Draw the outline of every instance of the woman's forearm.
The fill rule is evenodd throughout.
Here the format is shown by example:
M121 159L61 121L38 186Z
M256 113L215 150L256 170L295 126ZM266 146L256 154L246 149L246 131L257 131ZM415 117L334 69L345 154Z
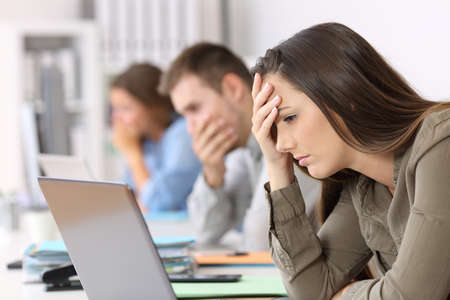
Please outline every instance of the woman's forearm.
M128 154L126 158L130 169L132 174L133 179L135 183L136 188L139 192L142 189L146 182L151 176L151 175L150 171L146 168L144 157L141 151L138 152L130 154Z
M348 193L342 193L339 203L317 236L305 212L305 205L298 185L294 178L294 182L284 188L272 191L267 195L270 205L271 226L270 233L270 242L272 250L272 257L281 272L284 283L289 295L292 299L330 299L351 281L354 276L361 270L370 258L372 254L360 233L358 217L354 209L351 197Z

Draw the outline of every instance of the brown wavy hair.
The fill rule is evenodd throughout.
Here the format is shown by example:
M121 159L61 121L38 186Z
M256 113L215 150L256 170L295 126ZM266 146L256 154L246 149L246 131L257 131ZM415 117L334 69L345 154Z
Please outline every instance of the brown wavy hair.
M259 58L251 73L259 73L263 76L270 73L279 75L305 94L318 106L338 135L351 147L367 153L378 153L401 150L409 146L414 139L416 133L426 115L433 111L450 107L448 102L439 103L422 98L383 58L363 37L344 25L336 23L323 23L301 31L272 49L268 49L265 56ZM318 219L323 223L337 203L345 182L360 175L356 171L345 169L323 180L321 198L318 204ZM308 175L307 168L301 168Z

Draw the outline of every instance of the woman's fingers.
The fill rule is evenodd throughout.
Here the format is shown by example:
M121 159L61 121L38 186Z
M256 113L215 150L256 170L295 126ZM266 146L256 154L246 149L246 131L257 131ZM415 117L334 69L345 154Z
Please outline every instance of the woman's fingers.
M269 101L260 108L253 116L252 121L255 128L257 131L261 126L264 121L274 108L276 108L281 102L281 98L277 95Z
M268 115L264 120L262 123L260 131L260 134L268 137L270 136L270 132L271 128L274 123L278 113L278 111L277 107L273 107L273 108Z
M272 93L273 91L273 87L271 84L267 83L266 83L262 89L258 92L254 98L253 109L253 114L255 114L260 108L262 106L268 101L269 97Z
M255 99L261 88L262 80L262 79L259 73L255 73L252 89L252 98Z

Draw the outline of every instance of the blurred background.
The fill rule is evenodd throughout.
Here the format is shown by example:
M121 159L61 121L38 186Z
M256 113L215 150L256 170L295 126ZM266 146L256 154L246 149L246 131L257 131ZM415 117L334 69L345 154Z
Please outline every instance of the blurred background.
M254 0L42 0L36 1L18 0L12 1L0 0L0 7L0 202L0 212L8 210L12 202L26 208L44 206L35 178L41 174L37 157L38 153L68 154L84 157L96 178L111 180L121 178L123 164L110 142L110 131L108 95L109 81L132 63L148 61L165 69L182 48L200 41L210 41L225 44L244 59L250 68L258 57L268 49L302 29L318 23L331 21L344 23L362 35L424 96L433 100L450 100L450 2L444 0L436 1L387 0L369 1L347 0L334 1Z

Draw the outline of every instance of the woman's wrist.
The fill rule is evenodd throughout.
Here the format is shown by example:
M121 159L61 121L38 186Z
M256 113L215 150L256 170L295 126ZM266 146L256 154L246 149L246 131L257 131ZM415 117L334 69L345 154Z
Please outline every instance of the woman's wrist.
M145 164L144 156L143 156L142 152L137 152L132 155L129 155L127 158L128 165L132 173L133 178L135 182L137 189L140 190L145 182L151 177L151 174L147 168Z
M271 192L285 187L289 185L293 182L295 177L293 168L293 164L288 162L280 162L277 164L267 164L267 168L270 182L270 186Z
M129 146L123 149L122 150L123 154L128 162L131 163L134 161L143 159L144 153L143 155L143 151L140 145L139 144L131 147Z

